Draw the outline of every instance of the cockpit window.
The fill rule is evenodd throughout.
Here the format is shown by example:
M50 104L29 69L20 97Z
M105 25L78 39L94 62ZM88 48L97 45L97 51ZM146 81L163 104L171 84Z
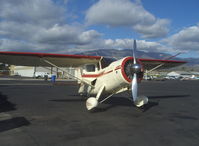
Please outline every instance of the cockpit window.
M89 64L91 65L86 65L86 67L85 67L87 72L95 72L95 65L93 64Z
M113 62L117 60L113 58L103 58L101 62L102 66L102 68L104 68L108 66Z

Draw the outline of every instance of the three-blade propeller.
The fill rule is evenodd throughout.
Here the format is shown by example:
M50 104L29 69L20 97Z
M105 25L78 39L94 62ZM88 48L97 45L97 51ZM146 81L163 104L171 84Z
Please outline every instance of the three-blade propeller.
M134 103L137 107L141 107L142 106L148 102L148 98L144 96L139 96L138 98L138 75L141 71L141 65L137 63L136 58L136 48L137 50L136 40L134 40L133 51L133 64L131 68L132 76L133 74L132 84L131 89L132 87L132 96Z

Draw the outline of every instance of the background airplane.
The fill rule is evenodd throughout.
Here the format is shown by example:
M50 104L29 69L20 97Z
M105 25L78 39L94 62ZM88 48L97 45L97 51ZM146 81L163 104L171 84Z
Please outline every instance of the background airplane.
M145 70L150 70L174 67L185 63L187 62L181 61L171 60L167 59L167 60L152 59L136 58L136 41L134 41L133 57L129 56L123 58L118 60L107 58L102 57L104 56L97 56L75 55L56 54L42 53L38 53L16 52L0 52L0 62L12 65L33 66L55 67L63 71L71 77L77 80L80 85L79 91L77 92L81 95L84 95L88 97L86 104L87 109L89 110L93 109L98 106L99 103L102 103L113 95L126 91L132 91L132 98L134 103L138 108L148 103L148 98L145 96L137 96L138 86L138 82L141 82ZM74 76L69 73L60 67L79 67L79 76Z

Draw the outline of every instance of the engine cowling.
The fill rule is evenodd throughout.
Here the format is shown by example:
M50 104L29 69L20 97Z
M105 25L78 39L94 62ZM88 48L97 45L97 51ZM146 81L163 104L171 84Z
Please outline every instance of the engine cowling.
M132 77L133 79L134 72L139 72L137 73L138 79L138 81L141 81L143 77L143 70L144 72L143 66L139 60L137 60L137 66L133 66L133 57L126 57L119 60L113 62L107 67L105 69L101 74L102 74L101 76L97 78L95 86L97 87L92 90L91 94L97 94L102 84L105 85L105 91L108 92L112 93L114 91L120 90L121 88L125 88L129 87L130 84L131 86Z
M124 78L127 82L131 82L133 78L134 74L135 73L136 73L138 77L138 81L141 81L143 78L144 73L144 69L143 65L139 59L136 60L137 63L135 65L133 62L133 57L128 57L124 59L122 63L122 74Z

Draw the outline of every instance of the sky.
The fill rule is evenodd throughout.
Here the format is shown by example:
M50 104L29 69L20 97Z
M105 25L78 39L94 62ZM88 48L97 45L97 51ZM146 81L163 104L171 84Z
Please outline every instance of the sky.
M92 50L103 49L131 49L133 45L133 40L137 39L137 49L146 52L158 52L174 54L181 52L183 53L178 57L191 57L198 58L199 54L199 8L198 10L199 0L167 0L163 1L157 0L33 0L0 0L0 51L34 52L70 54Z

